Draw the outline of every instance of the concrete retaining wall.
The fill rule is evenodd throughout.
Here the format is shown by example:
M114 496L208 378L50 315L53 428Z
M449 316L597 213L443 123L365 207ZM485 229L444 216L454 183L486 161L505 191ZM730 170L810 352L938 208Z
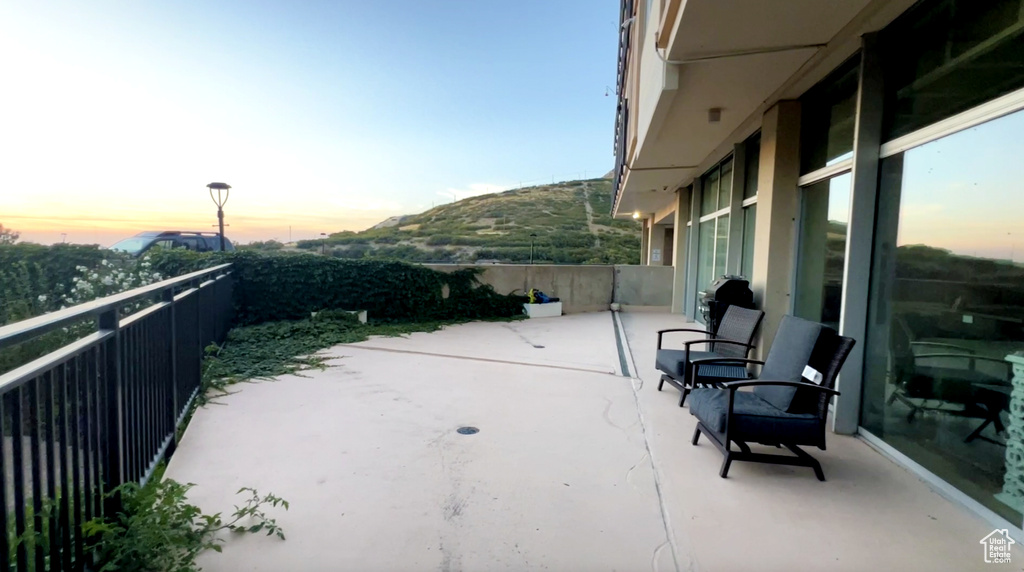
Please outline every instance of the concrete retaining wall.
M674 268L670 266L618 265L614 267L615 281L614 301L619 303L627 310L649 309L663 311L669 311L672 301L674 272Z
M666 309L671 303L673 273L671 267L642 266L582 265L527 265L505 264L464 265L454 264L425 264L428 268L448 272L467 267L477 267L483 269L481 281L492 286L500 293L506 294L514 292L524 293L531 288L536 288L551 296L560 298L565 313L576 313L608 310L613 301L621 304L627 309Z

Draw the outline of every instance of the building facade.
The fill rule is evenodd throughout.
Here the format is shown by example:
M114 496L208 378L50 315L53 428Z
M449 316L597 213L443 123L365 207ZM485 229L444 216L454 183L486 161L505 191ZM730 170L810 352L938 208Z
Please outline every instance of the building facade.
M767 312L759 348L769 348L781 316L791 314L827 323L858 342L839 379L840 396L833 405L833 431L856 435L930 481L936 489L1019 536L1024 522L1024 295L1024 227L1017 222L1024 211L1024 0L621 0L614 216L643 218L645 264L674 266L673 310L700 320L697 295L717 276L736 273L750 280L758 307Z

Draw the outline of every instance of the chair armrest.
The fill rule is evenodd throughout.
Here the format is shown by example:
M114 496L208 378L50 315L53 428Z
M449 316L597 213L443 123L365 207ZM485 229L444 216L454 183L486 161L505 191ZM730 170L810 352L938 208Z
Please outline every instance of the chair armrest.
M702 344L715 343L735 345L739 345L745 347L749 350L755 347L754 345L732 340L724 339L714 339L699 340L694 340L683 343L686 348L693 344Z
M921 346L945 348L960 350L972 355L976 354L975 350L965 347L952 344L935 342L912 341L910 346Z
M675 329L664 329L657 332L658 336L657 349L662 349L662 342L663 334L673 332L684 332L701 333L712 337L716 334L711 333L710 331L691 328L679 328Z
M998 363L1007 367L1007 372L1012 371L1012 365L1004 359L982 356L953 353L932 353L928 354L918 354L914 355L914 362L920 359L935 358L951 358L968 360L969 370L972 371L976 370L976 362L981 361L992 363Z
M724 358L717 357L713 358L703 358L691 360L691 365L744 365L753 364L764 365L763 361L744 358Z
M1005 364L1009 367L1009 362L1005 361L1004 359L973 355L969 355L956 353L931 353L929 354L917 354L914 356L915 360L922 358L956 358L974 361L987 361L989 362Z
M830 388L811 383L799 381L754 380L747 380L743 381L723 382L719 384L719 386L730 391L734 391L742 387L755 386L785 386L815 390L833 396L839 396L840 392Z

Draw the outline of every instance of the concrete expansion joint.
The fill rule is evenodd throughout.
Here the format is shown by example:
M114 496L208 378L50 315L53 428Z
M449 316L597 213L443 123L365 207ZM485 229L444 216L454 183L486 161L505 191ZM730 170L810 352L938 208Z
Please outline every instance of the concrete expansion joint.
M681 572L675 537L669 516L668 508L663 494L661 477L651 448L650 437L640 400L639 391L643 386L634 363L628 341L619 313L613 312L613 326L615 330L617 340L621 339L620 352L620 358L625 362L628 355L628 364L637 375L633 376L626 373L631 379L631 385L637 417L643 437L645 452L644 456L632 467L627 472L627 481L632 485L630 478L632 471L646 460L650 460L656 495L665 533L666 540L653 550L651 563L652 571L658 572L658 557L667 545L671 552L674 572ZM686 570L694 570L694 561L688 557Z

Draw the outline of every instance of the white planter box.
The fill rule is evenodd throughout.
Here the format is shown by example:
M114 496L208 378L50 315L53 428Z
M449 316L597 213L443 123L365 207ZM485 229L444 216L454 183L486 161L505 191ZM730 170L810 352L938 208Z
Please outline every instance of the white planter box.
M543 304L524 304L524 307L529 318L557 317L562 315L562 304L560 301Z

